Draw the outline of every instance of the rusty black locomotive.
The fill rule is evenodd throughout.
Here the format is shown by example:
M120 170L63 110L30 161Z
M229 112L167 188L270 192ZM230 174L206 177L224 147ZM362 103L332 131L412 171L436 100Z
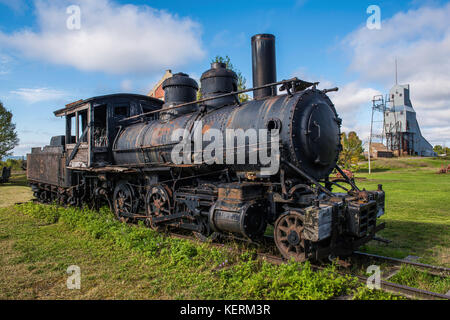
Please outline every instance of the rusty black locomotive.
M197 99L198 83L185 74L179 73L163 82L164 101L146 96L131 94L115 94L77 101L54 113L66 119L66 134L52 138L49 146L34 148L27 156L27 177L36 197L43 202L56 201L63 204L99 206L103 202L110 205L118 219L125 221L142 219L149 227L159 230L175 228L191 231L202 240L229 236L257 242L273 228L274 241L283 256L299 261L348 254L364 243L374 238L376 232L384 228L384 224L377 224L378 217L384 213L384 192L381 186L375 191L360 190L336 164L341 149L340 138L341 120L327 94L328 90L317 90L316 85L296 78L276 82L275 39L270 33L252 36L253 89L237 91L237 75L220 63L214 63L201 77L201 99ZM196 156L207 150L212 140L195 145L195 135L199 132L206 134L210 132L223 133L220 139L233 142L221 151L215 148L211 154L215 161L205 161ZM270 147L265 151L277 164L269 175L264 170L268 163L252 155L261 151L260 145L244 134L244 139L228 135L233 130L246 133L253 129L264 134L257 139L265 140ZM185 162L174 161L174 151L182 141L184 147L191 146L194 153L189 153L184 149L178 153ZM253 90L253 100L241 102L238 95ZM340 173L340 181L329 177L334 170ZM174 133L182 129L183 135L174 140ZM235 160L239 158L245 161L225 162L223 158Z

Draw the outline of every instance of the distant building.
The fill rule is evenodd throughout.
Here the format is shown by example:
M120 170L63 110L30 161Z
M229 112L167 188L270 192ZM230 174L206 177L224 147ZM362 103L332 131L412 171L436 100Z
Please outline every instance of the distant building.
M422 135L416 117L416 113L413 108L410 99L410 89L409 85L400 85L396 84L391 88L387 102L390 102L390 107L386 107L384 113L384 129L386 137L386 145L388 149L394 152L396 156L405 155L436 156L432 146Z
M164 81L165 80L173 76L171 70L166 70L165 74L164 75L161 79L153 88L147 95L151 97L158 98L156 99L164 100L164 91L162 88L162 84Z
M386 146L381 143L371 143L371 158L391 158L394 156L393 151L389 150L388 149Z

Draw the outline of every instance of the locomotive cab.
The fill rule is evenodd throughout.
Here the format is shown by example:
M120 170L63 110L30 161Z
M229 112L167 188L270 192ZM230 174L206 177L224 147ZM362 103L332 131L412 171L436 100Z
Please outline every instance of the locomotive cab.
M101 167L114 164L111 154L114 139L120 129L120 121L126 118L161 109L162 101L150 97L131 94L116 94L106 96L96 97L85 100L80 100L65 106L65 108L55 111L55 116L66 117L66 132L64 140L71 143L64 143L64 149L66 156L66 160L68 168L82 168Z

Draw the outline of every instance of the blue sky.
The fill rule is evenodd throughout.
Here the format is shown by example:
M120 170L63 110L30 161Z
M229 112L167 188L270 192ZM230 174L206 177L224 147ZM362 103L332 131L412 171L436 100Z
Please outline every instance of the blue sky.
M265 1L118 1L108 0L18 1L0 0L0 99L8 109L12 110L21 142L13 153L24 156L33 146L47 145L51 136L62 134L64 130L64 120L53 117L53 111L72 101L98 95L120 92L132 92L146 94L167 69L186 72L197 80L208 67L210 60L216 55L229 55L233 63L247 79L247 85L251 86L251 61L250 38L255 33L273 33L276 37L278 80L297 76L307 80L321 81L322 87L339 86L340 92L330 94L343 120L343 130L356 130L363 139L367 137L372 95L379 93L386 93L394 83L394 58L399 60L399 83L410 83L412 100L423 134L433 144L450 144L450 113L448 100L450 96L450 25L447 18L450 13L450 4L445 1ZM365 26L369 15L366 11L369 5L379 5L381 12L381 30L370 30ZM80 9L80 30L67 30L66 23L69 16L65 11L69 5L78 5Z

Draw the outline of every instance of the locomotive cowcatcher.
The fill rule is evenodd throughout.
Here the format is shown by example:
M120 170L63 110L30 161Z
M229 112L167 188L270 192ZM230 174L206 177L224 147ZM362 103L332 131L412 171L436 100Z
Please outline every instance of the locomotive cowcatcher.
M215 63L201 76L201 99L197 99L198 84L186 74L180 72L162 83L165 95L164 101L146 96L134 94L114 94L76 101L55 112L56 116L66 118L66 135L52 137L49 147L35 148L27 156L27 177L36 198L45 203L51 202L79 206L86 205L97 207L103 203L109 205L118 219L125 221L143 220L150 227L156 230L181 229L191 231L201 240L216 240L227 236L257 242L272 232L275 244L285 258L299 261L347 255L375 237L376 232L384 228L384 223L377 224L377 219L384 213L385 195L381 185L374 191L360 190L336 163L341 150L340 133L341 120L326 92L338 89L317 90L317 84L295 78L276 82L275 37L269 33L252 36L252 55L253 89L237 91L237 75L221 63ZM224 141L228 130L266 130L278 133L279 140L272 141L279 165L271 175L263 174L264 164L259 160L249 162L256 150L249 136L239 141L237 136L233 137L234 147L225 149L227 156L243 156L245 163L233 164L217 161L213 163L190 161L181 164L173 161L173 151L180 141L192 141L200 124L203 135L211 130L222 132ZM238 95L253 91L253 100L241 102ZM174 141L172 133L182 128L188 134ZM201 152L206 150L210 142L202 141ZM335 170L340 174L340 179L329 177Z

